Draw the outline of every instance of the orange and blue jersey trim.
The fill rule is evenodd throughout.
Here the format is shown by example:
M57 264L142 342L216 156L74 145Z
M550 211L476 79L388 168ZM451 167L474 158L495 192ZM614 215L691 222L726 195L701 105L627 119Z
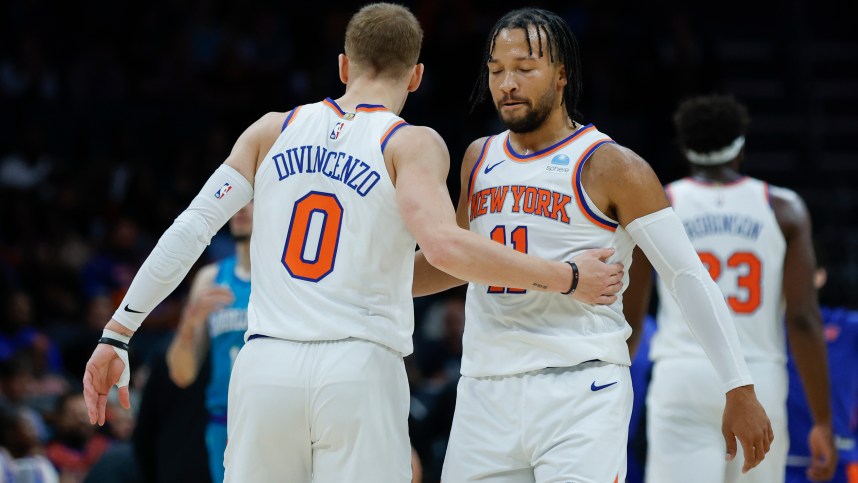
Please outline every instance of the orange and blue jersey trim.
M773 208L772 201L772 199L770 191L770 187L769 183L763 182L763 187L766 200L770 208Z
M387 112L388 110L385 106L377 104L358 104L356 107L356 112ZM336 112L339 117L345 117L347 113L332 99L328 97L321 102Z
M577 162L573 174L573 179L572 183L576 194L575 198L579 208L586 218L597 226L614 232L618 228L618 223L603 218L588 206L585 200L583 188L581 181L581 173L585 163L599 147L605 144L615 142L610 139L603 139L592 144L581 156Z
M281 133L290 125L298 111L300 110L301 106L296 106L296 107L292 109L285 119L281 129Z
M368 104L358 104L356 107L356 112L370 112L389 111L386 107L382 105Z
M389 140L396 131L405 126L409 125L405 120L399 120L390 127L381 138L380 143L381 152L383 153Z
M596 130L595 126L589 124L581 128L571 134L566 138L544 149L525 155L521 155L515 152L512 146L508 134L504 145L504 149L507 155L514 161L523 162L535 160L551 154L561 149L569 144L579 137L585 134Z
M328 97L321 102L336 112L340 117L343 117L347 114L339 106L334 100Z
M477 173L482 165L486 157L486 152L494 137L495 136L489 136L484 143L478 158L473 167L470 174L469 178L468 199L472 196L476 178Z

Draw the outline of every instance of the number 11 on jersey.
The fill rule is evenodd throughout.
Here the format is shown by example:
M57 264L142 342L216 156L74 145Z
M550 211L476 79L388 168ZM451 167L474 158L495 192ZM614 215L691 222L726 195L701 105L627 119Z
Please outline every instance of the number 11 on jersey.
M515 250L524 253L528 253L528 239L527 226L518 226L510 232L510 243ZM492 240L502 244L507 244L506 226L498 225L491 231L490 236ZM487 293L492 294L501 294L505 293L512 294L525 294L526 290L518 288L510 288L489 286Z

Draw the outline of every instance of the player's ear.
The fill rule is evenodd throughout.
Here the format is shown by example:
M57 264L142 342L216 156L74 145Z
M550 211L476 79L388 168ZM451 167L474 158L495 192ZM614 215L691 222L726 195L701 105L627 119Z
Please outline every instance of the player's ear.
M344 54L342 53L338 55L338 62L339 78L343 84L347 84L349 76L349 58Z
M558 86L562 89L567 85L568 81L566 67L565 65L561 64L557 70L557 78Z
M408 92L415 92L419 87L422 81L424 70L424 66L422 63L418 63L413 69L409 83L408 88Z

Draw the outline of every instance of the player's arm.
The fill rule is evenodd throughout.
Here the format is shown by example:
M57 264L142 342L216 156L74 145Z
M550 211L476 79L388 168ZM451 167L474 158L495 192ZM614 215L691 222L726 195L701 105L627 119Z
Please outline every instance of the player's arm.
M784 261L783 288L786 304L786 325L791 351L804 387L814 422L809 438L812 456L812 462L807 475L814 480L826 480L831 478L836 468L837 456L833 436L826 346L813 278L816 266L811 234L811 221L806 206L797 194L789 190L772 187L771 192L772 206L786 241L786 253Z
M773 436L768 418L755 396L752 382L729 310L721 292L701 263L678 217L670 207L660 182L648 163L630 150L620 146L608 144L601 147L585 167L584 180L585 188L599 208L616 218L642 250L665 283L680 307L687 324L712 363L725 389L727 401L722 429L727 443L727 455L734 456L736 449L735 437L739 438L744 450L745 460L743 471L748 471L762 461L769 449Z
M633 330L627 341L630 357L634 359L644 328L644 321L646 317L650 302L652 286L652 266L640 248L636 247L633 252L631 265L628 269L629 277L629 284L623 295L623 310L625 318Z
M412 293L416 297L437 293L462 284L466 282L450 275L430 264L427 260L422 250L418 250L415 256L414 279ZM461 187L459 199L456 211L456 219L458 226L464 229L469 229L468 207L467 197L468 198L470 172L477 160L487 139L485 137L476 140L470 144L465 153L463 159L460 177Z
M258 165L279 134L286 113L269 113L250 126L237 140L228 158L211 176L198 194L162 236L135 276L121 304L105 327L105 332L87 364L83 380L85 399L91 423L104 424L107 395L112 384L118 384L120 404L127 409L131 406L127 386L131 375L127 358L127 344L146 316L178 286L218 230L241 208L253 198L253 182Z
M182 312L182 317L174 337L167 351L166 358L170 378L179 388L185 388L195 381L209 346L206 321L211 312L232 302L232 293L224 287L219 287L214 284L218 269L216 264L210 264L200 269L195 277L189 294L188 301Z
M456 214L446 187L446 178L449 168L449 156L443 141L433 130L424 127L410 126L401 129L389 142L385 155L390 156L396 175L395 180L399 209L408 228L417 241L430 264L459 279L490 285L506 286L553 292L568 292L572 281L573 272L569 264L549 261L524 254L459 227L456 222ZM621 266L601 264L602 273L614 271L616 275L594 276L595 271L579 269L579 285L574 295L581 297L583 294L601 303L616 299L615 293L620 280Z

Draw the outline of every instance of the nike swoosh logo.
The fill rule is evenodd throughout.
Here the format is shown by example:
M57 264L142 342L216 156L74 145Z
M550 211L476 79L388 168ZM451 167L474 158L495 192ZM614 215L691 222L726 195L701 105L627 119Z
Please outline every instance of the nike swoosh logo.
M484 173L487 174L497 166L507 160L502 160L490 166L486 166Z
M128 304L126 304L125 308L124 306L124 311L137 314L142 314L146 312L143 312L130 309Z
M611 386L618 383L616 381L605 385L597 386L594 381L591 385L591 391L598 391L606 388Z

